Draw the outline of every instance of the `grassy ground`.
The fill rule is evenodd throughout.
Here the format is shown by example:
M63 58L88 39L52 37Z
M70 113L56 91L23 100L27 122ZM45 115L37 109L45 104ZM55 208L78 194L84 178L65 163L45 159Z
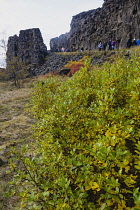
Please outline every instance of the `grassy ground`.
M11 210L15 208L15 203L17 203L17 198L15 197L10 198L5 195L5 192L8 192L10 188L8 182L12 179L12 175L5 174L8 169L10 167L8 166L8 162L10 158L10 153L9 155L10 147L13 146L17 148L18 149L19 148L24 144L31 141L31 128L33 124L33 120L29 114L26 110L26 106L30 103L31 93L31 84L32 82L27 81L23 86L22 88L18 89L13 86L11 82L0 82L0 209L3 210Z

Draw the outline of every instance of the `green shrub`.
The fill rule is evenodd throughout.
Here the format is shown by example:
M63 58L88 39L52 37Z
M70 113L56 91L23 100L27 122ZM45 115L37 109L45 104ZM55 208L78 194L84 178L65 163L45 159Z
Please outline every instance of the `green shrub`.
M124 210L138 210L140 207L140 194L139 190L140 174L140 144L139 139L140 133L139 96L140 80L139 76L140 68L140 62L139 58L133 56L131 60L127 60L120 58L113 64L106 63L100 68L90 68L90 60L86 60L85 66L72 77L62 81L58 78L48 78L44 84L39 83L34 90L33 107L33 111L38 120L35 130L35 141L34 145L27 145L16 158L22 162L22 166L20 170L14 165L10 164L17 172L14 183L20 186L19 196L22 198L21 209L25 206L29 209L68 210L76 209L91 210L102 209L109 210L115 209Z

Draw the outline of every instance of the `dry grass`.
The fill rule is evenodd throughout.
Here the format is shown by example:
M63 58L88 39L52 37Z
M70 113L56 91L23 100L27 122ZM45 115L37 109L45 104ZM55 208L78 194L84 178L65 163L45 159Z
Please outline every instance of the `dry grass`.
M10 147L13 146L17 149L18 149L24 144L31 141L32 139L32 131L31 127L32 127L34 121L26 110L27 103L28 104L30 104L31 92L32 82L37 81L37 79L33 80L28 80L24 81L24 85L19 89L13 86L14 85L10 82L0 82L0 209L3 210L11 210L15 209L15 203L19 203L17 197L13 196L14 197L6 197L5 192L9 191L10 187L8 183L12 178L13 177L5 172L9 169L8 162L10 158L9 151L10 151Z

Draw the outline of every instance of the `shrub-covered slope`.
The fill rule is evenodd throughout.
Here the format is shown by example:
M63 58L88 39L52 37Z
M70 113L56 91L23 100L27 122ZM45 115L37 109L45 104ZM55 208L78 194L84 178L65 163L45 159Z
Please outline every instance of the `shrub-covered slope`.
M28 209L69 210L100 210L110 210L115 209L124 210L136 210L140 209L140 194L139 190L140 182L140 143L139 139L140 133L140 117L139 113L140 109L139 103L140 95L139 91L140 85L140 80L139 76L140 68L140 58L137 56L133 56L130 60L119 58L112 64L105 63L102 67L91 67L89 58L85 63L83 67L70 78L64 79L57 77L47 78L44 83L41 82L37 84L34 90L33 105L33 111L38 121L35 128L35 140L34 145L30 145L23 149L20 154L18 153L17 158L22 164L21 170L18 169L15 178L15 183L20 186L19 196L22 198L21 209L27 206ZM10 164L16 171L17 166Z

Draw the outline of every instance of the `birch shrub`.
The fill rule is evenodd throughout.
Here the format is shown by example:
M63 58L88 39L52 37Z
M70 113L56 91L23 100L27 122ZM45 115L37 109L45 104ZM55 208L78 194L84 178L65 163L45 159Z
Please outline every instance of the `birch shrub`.
M20 209L27 209L70 210L74 209L81 210L110 210L115 209L124 210L136 210L140 209L140 194L139 190L140 182L140 143L139 139L140 133L140 126L139 103L140 95L139 91L140 85L140 80L139 76L140 68L140 58L133 56L131 60L126 60L120 57L112 64L106 63L101 67L91 67L89 59L85 61L84 67L71 78L67 78L64 82L59 78L54 77L46 79L44 84L40 83L34 88L33 107L33 111L38 121L35 128L35 140L34 145L27 145L17 156L18 161L21 161L22 165L21 169L11 163L11 167L13 167L16 172L14 183L20 187L19 195L22 199L21 205ZM31 155L29 157L29 150L33 150Z

